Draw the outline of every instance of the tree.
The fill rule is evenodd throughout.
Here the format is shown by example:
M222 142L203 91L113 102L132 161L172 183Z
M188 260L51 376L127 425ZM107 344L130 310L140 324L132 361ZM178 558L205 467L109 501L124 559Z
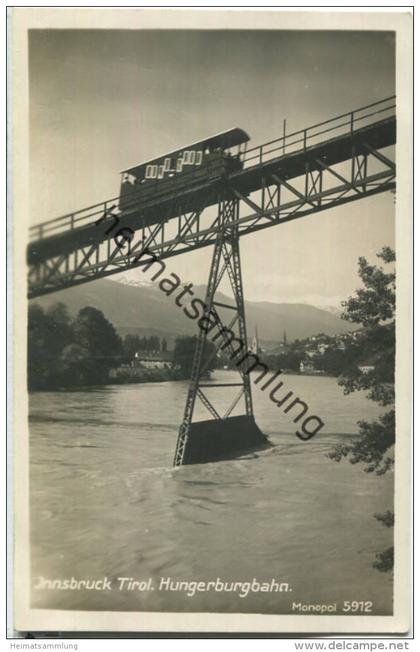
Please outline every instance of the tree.
M167 351L167 342L166 338L163 338L161 342L161 351L166 353Z
M151 352L152 351L160 351L160 341L158 336L151 335L149 340L150 344L149 344Z
M30 304L28 314L28 386L29 390L47 389L61 384L62 367L61 362L61 351L72 341L73 333L71 320L66 307L63 303L57 303L50 306L46 311L37 304Z
M73 323L64 304L56 302L45 311L39 304L30 304L28 314L28 387L30 391L102 383L107 380L110 368L120 362L123 351L122 343L113 326L98 309L86 307L81 310Z
M176 339L173 355L173 362L174 366L180 369L182 376L188 378L191 374L194 354L197 341L197 336L191 337L182 337ZM216 360L216 348L214 344L206 340L204 348L202 360L203 360L202 366L206 365L206 370L211 371L215 368Z
M314 367L330 375L338 376L347 369L352 360L351 347L346 351L331 347L325 350L324 354L318 354L314 356Z
M123 344L124 354L128 363L130 361L134 358L136 352L142 349L140 339L137 335L127 334L124 338Z
M47 318L43 309L37 304L30 304L28 312L28 390L44 389L48 384L49 370L49 360L47 352Z
M279 356L278 364L280 368L284 369L288 369L298 371L300 363L303 358L303 354L295 351L290 351L286 353Z
M64 348L73 340L73 329L71 319L67 308L65 304L59 302L50 306L46 311L47 333L49 348L52 356L58 356Z
M85 307L79 311L74 323L74 342L80 347L79 351L84 351L87 355L79 361L81 376L86 383L103 383L108 377L109 370L116 364L116 360L123 354L122 342L114 327L105 317L101 311L91 307Z
M340 444L329 454L330 458L338 462L347 456L352 464L361 463L366 464L364 471L382 475L394 467L393 450L395 442L394 377L395 367L395 271L394 267L395 253L391 248L385 247L376 255L386 264L392 266L391 271L385 271L381 266L369 265L364 257L359 258L359 274L364 286L356 291L356 295L343 302L344 311L343 316L348 321L362 325L352 346L353 363L340 378L339 383L344 389L345 394L361 390L367 391L367 397L389 410L380 416L378 420L368 422L364 420L359 421L359 438L347 444ZM391 570L393 565L393 547L378 554L374 566L379 570L385 572ZM389 528L393 525L393 514L388 511L385 515L375 514L376 518ZM367 356L372 361L373 369L363 372L358 366Z
M66 305L60 302L52 305L46 310L46 335L48 344L49 364L49 384L53 386L61 386L65 380L65 370L63 367L63 361L61 355L63 350L73 342L73 326Z
M86 385L89 380L89 374L86 374L86 365L89 358L89 351L85 348L75 343L71 343L63 349L61 356L61 372L59 377L56 382L66 387L77 387Z

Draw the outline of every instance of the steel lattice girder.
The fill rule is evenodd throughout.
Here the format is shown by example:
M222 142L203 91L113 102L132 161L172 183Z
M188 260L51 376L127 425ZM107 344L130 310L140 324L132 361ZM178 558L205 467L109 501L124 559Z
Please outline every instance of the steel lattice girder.
M219 230L212 257L205 300L205 309L202 318L206 324L211 319L216 326L216 335L212 340L219 339L217 350L228 348L233 359L236 353L229 334L234 335L233 329L236 325L239 341L247 348L247 339L244 300L240 260L239 239L236 226L239 203L238 199L219 203L218 218L219 226L225 225L230 227L230 231ZM253 417L250 377L240 365L236 368L242 382L223 384L222 387L240 387L239 393L236 393L231 404L222 418L216 407L203 390L208 387L218 388L217 384L202 384L202 378L208 367L210 360L204 360L205 343L208 338L208 330L202 327L199 331L192 366L191 376L182 423L180 427L174 458L174 466L182 466L194 413L195 404L198 397L215 420L227 419L243 397L247 417ZM223 278L227 273L232 289L233 301L231 305L220 304L215 299L216 292ZM234 311L234 316L226 328L219 314L220 306Z
M261 168L259 190L252 193L252 199L231 179L226 192L239 201L239 208L232 222L221 225L219 217L207 219L205 225L206 210L199 209L178 215L176 235L168 237L164 222L138 229L132 241L115 242L112 231L107 240L29 266L29 298L45 294L144 265L147 255L139 261L139 254L143 251L160 259L164 259L214 244L220 229L231 230L235 227L239 236L248 234L383 192L394 190L396 176L395 165L389 158L367 143L361 148L354 150L346 172L337 169L343 164L329 165L322 159L308 159L305 174L298 179L288 179L282 170L268 174L265 168ZM369 173L371 159L375 161L377 171ZM326 179L331 183L327 188Z

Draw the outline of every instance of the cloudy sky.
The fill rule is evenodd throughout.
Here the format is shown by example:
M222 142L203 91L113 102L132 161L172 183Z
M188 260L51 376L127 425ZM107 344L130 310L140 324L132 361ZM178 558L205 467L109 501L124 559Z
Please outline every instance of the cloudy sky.
M43 221L116 195L119 188L119 171L154 156L237 125L249 132L253 146L282 135L284 118L289 132L394 94L395 87L393 35L389 32L211 31L32 30L29 38L31 169L31 224ZM246 295L248 299L313 303L317 305L336 305L358 286L357 257L364 255L372 259L383 245L394 243L394 198L387 193L242 238L241 244ZM210 251L206 250L171 259L167 265L184 280L199 284L206 282Z

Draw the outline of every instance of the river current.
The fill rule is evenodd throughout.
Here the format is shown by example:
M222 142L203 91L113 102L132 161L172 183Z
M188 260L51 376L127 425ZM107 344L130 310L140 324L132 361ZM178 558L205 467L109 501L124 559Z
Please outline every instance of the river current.
M325 427L307 443L297 438L291 415L285 414L259 389L253 388L255 419L272 444L269 449L229 461L172 468L174 450L187 390L187 382L108 386L80 391L35 393L30 396L31 538L32 607L88 610L292 613L293 603L335 604L339 614L344 601L372 601L371 614L392 614L392 577L371 567L376 553L392 545L392 530L381 525L372 515L393 508L393 474L380 477L363 471L363 465L332 461L325 455L338 443L347 441L357 433L357 420L376 418L379 408L359 393L345 396L334 378L290 375L284 377L285 387L308 404L310 412L325 421ZM288 591L219 591L212 587L189 596L186 590L158 589L168 578L174 582L234 582L267 584L274 580L288 585ZM108 581L101 589L65 589L57 585L72 580ZM149 584L145 590L120 588L122 577ZM232 372L218 370L212 379L227 383ZM44 581L60 580L52 589ZM197 417L208 418L203 411Z

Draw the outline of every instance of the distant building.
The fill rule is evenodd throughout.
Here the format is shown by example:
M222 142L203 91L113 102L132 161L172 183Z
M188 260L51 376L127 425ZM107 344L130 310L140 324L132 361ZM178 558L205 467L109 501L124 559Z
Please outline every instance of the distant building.
M302 373L312 373L315 371L314 364L312 361L313 360L305 359L301 361L299 366L301 374Z
M312 358L316 356L317 352L318 351L314 350L310 349L312 350L306 350L305 353L307 357L308 358Z
M151 352L145 351L137 351L134 357L133 366L140 366L146 368L159 368L161 369L170 368L172 364L172 353L163 351L155 351Z
M319 344L318 347L318 352L322 354L322 355L324 354L326 350L330 348L328 344Z

